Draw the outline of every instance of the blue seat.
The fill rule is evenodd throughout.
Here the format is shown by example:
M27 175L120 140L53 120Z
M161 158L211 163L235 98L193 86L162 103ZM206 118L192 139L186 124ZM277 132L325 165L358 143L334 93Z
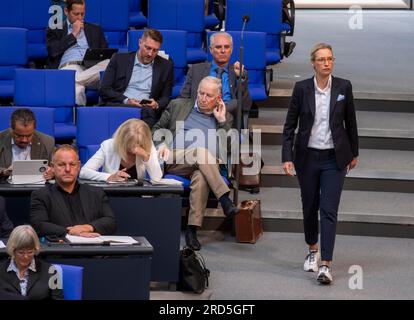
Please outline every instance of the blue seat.
M130 27L141 28L146 26L147 24L147 19L144 15L141 10L141 0L129 0L130 8L129 19L129 23Z
M116 2L107 0L88 0L86 4L87 8L86 7L85 21L98 24L101 26L107 40L109 47L119 49L121 52L126 51L127 41L127 32L129 28L129 9L130 5L129 0L117 0Z
M208 5L208 16L207 14L204 18L205 26L206 29L212 29L216 27L220 24L220 21L214 12L214 2L213 0L209 0Z
M46 70L24 69L17 69L15 72L15 92L14 103L16 106L45 107L54 108L55 112L55 138L65 140L74 138L76 134L76 127L73 118L73 112L75 104L75 71L71 70Z
M190 186L191 180L187 178L181 176L170 174L166 173L168 174L165 174L164 178L169 179L174 179L182 182L182 187L183 185L184 190L190 190ZM228 178L222 175L224 182L228 185L230 185L230 182Z
M248 73L248 86L250 95L253 101L262 101L267 99L265 74L266 72L266 59L265 50L266 34L262 32L244 32L244 59L243 63ZM240 47L241 37L241 32L231 31L227 32L232 36L234 49L231 57L230 64L240 60L240 53L238 49ZM208 45L210 40L210 37L213 32L208 32ZM212 58L211 53L209 53L208 58L211 62Z
M280 62L282 56L280 44L284 42L285 32L282 20L282 4L283 0L227 0L226 5L226 31L241 31L243 22L242 21L243 16L248 15L250 19L246 26L246 31L265 32L266 34L266 65L276 64Z
M130 107L84 107L77 108L77 127L76 142L79 149L80 160L83 164L98 150L100 145L104 140L109 139L120 125L127 120L131 118L140 118L141 110L140 108ZM96 124L91 131L91 119Z
M203 48L204 22L204 0L149 0L148 5L148 25L149 27L161 30L178 30L187 31L187 60L189 64L205 61L208 56Z
M36 119L36 130L54 137L54 109L50 108L45 108L37 107L33 108L27 107L28 109L32 110L35 115ZM11 115L15 110L20 109L20 107L0 107L0 131L4 130L10 127L10 121Z
M184 83L187 69L187 62L186 47L187 33L186 31L172 30L159 30L163 36L163 42L160 49L166 52L174 63L174 84L172 94L172 98L176 98L179 94L182 87ZM138 48L138 41L141 37L144 31L145 30L130 30L128 33L128 51L136 51Z
M22 28L6 28L0 27L0 41L1 45L0 56L0 98L5 98L9 99L14 97L14 87L15 83L14 78L14 73L15 69L24 67L28 63L27 50L27 30ZM0 10L4 12L8 10Z
M84 267L78 266L58 264L54 264L57 270L62 276L62 283L64 299L67 300L82 300L83 278L83 273Z

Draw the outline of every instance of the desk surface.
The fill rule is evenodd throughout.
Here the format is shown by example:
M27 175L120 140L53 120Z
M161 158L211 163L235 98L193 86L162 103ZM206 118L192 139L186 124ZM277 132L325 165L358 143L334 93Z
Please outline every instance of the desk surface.
M129 195L148 195L171 194L181 194L185 191L181 185L153 185L149 182L145 181L143 186L136 186L117 184L108 184L104 182L100 182L85 180L79 180L80 183L89 184L98 187L102 187L106 193L114 195L116 194ZM28 184L26 185L16 185L10 184L6 182L2 182L0 185L0 194L15 193L24 193L39 189L43 187L43 185Z
M115 256L120 255L124 256L143 255L153 255L153 246L147 241L145 237L132 237L140 243L136 245L127 245L123 246L119 245L112 246L90 245L71 245L66 243L60 244L51 244L41 243L41 247L40 256L44 255L49 256L49 255L70 256L80 255L85 257L101 255ZM0 249L0 258L4 258L7 254L6 249ZM6 244L5 240L2 241Z

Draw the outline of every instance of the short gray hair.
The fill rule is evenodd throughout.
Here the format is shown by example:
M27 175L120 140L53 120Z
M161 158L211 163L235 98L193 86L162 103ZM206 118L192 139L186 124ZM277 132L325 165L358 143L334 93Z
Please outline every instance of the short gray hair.
M310 55L311 61L314 61L316 56L316 52L322 49L329 49L332 53L333 55L333 51L332 46L326 43L318 43L313 47L311 52Z
M210 83L216 85L217 89L217 94L220 95L222 91L222 81L219 79L215 77L211 76L205 76L200 82L198 88L199 89L202 84L202 83L207 82L205 83Z
M36 256L40 250L40 244L39 239L35 231L32 226L28 225L21 225L16 227L15 227L10 236L6 246L8 255L14 258L15 251L23 249L34 249Z
M216 32L212 34L211 33L210 40L210 46L211 48L214 44L214 41L215 37L221 35L227 37L229 40L232 48L233 46L233 41L232 37L229 33L222 31L218 32Z

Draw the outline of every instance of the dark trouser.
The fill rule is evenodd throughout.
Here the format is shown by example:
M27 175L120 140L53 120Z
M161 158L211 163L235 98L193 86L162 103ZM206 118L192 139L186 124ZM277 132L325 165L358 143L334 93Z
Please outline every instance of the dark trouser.
M324 262L332 260L335 241L338 209L345 176L347 169L341 170L337 167L334 149L324 150L318 150L309 148L303 167L296 169L298 178L300 184L303 210L304 224L305 240L308 245L313 245L318 243L318 210L320 213L321 237L321 258Z

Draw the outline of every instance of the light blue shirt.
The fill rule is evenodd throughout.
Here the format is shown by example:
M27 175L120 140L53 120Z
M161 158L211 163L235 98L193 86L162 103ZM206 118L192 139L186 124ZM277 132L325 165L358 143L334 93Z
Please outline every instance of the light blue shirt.
M308 147L322 150L329 149L333 149L334 147L331 130L329 125L330 113L330 105L331 91L332 77L329 78L328 83L326 88L322 90L317 85L316 77L314 77L315 95L315 117L308 145Z
M146 65L140 63L137 56L135 56L134 66L131 78L128 86L124 93L126 97L140 100L145 99L149 99L151 92L153 71L153 67L154 61ZM127 99L123 102L126 103Z
M59 67L63 65L68 62L77 61L83 61L84 56L86 52L89 47L86 36L83 28L81 30L77 38L77 44L66 50L63 56L62 57ZM68 35L73 32L73 27L71 26L73 25L68 22Z
M20 282L19 282L21 294L23 296L27 296L27 287L29 279L29 270L36 272L35 259L33 259L28 269L22 278L20 276L19 271L14 261L14 258L12 258L10 263L7 269L7 272L15 272Z
M25 148L21 148L19 147L15 144L13 138L11 143L12 147L12 161L19 160L31 160L31 144L30 144Z
M229 80L229 70L228 65L227 65L223 68L224 70L221 80L222 80L222 100L225 102L229 101L232 99L231 94ZM216 77L217 73L216 69L218 68L217 64L213 61L211 65L210 74L210 76Z

